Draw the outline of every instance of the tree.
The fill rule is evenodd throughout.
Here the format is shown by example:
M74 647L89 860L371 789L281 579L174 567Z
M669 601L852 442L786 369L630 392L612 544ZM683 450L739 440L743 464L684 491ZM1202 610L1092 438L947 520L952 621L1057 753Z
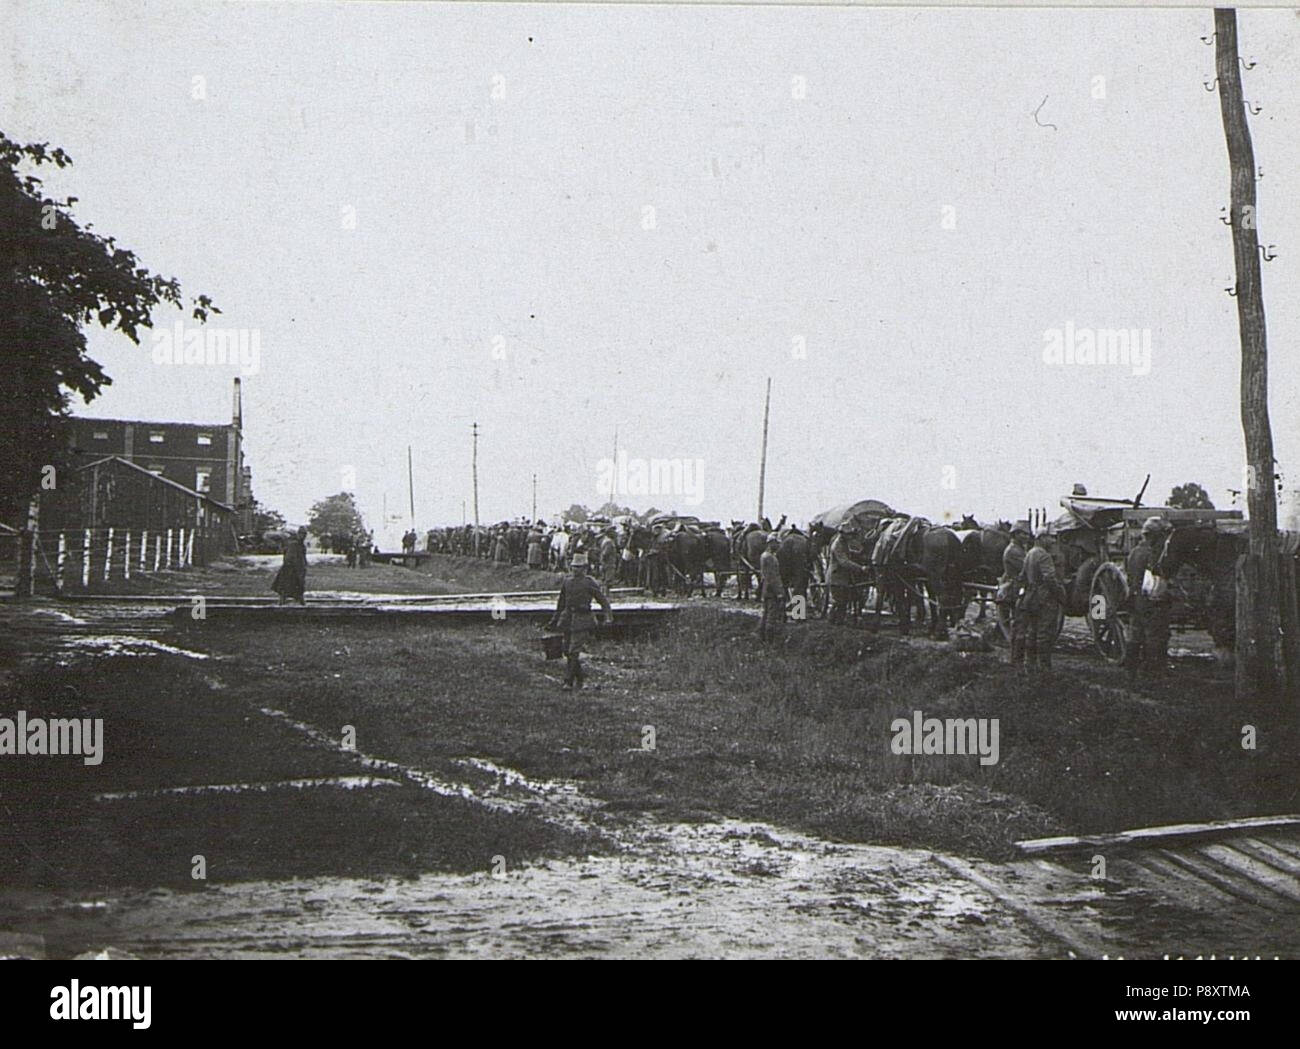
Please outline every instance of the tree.
M566 522L585 523L591 515L585 506L578 504L572 504L562 515L562 519Z
M261 504L254 500L252 520L252 531L254 536L261 537L270 532L283 530L286 526L286 521L282 514L276 511L267 509Z
M1214 506L1205 489L1193 481L1173 488L1166 504L1172 508L1213 510Z
M364 519L356 506L353 493L342 492L319 501L309 510L308 530L319 538L328 535L348 535L356 531L365 531Z
M148 272L132 252L75 221L71 213L77 197L58 200L45 195L40 178L21 170L52 163L61 170L72 163L70 156L46 143L18 144L0 132L0 361L0 448L0 517L12 517L39 488L43 467L51 464L59 477L68 465L69 452L62 425L73 393L91 401L112 380L86 353L85 323L120 332L139 345L139 329L152 327L152 312L162 301L183 309L180 284ZM205 295L192 299L193 317L200 323L219 311Z

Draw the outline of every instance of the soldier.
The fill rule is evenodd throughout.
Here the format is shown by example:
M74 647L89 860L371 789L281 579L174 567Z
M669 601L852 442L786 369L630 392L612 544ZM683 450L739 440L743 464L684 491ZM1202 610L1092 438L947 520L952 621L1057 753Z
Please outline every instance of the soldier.
M532 570L541 570L543 563L543 546L544 528L542 523L539 519L530 531L527 538L527 552L526 557L528 568Z
M829 594L828 620L833 623L842 623L856 584L866 570L866 566L852 558L849 544L857 531L851 521L845 520L840 525L829 549L830 564L827 579Z
M762 603L762 616L760 626L760 638L763 643L779 640L783 632L787 594L782 578L778 553L781 544L774 532L768 539L759 564L759 586Z
M593 598L604 608L606 626L613 623L612 609L606 596L595 580L587 576L588 559L586 553L578 552L570 560L571 574L562 581L555 614L547 625L549 629L562 631L564 635L563 649L567 663L563 690L582 689L585 678L580 661L583 640L595 626L595 618L591 611L591 602Z
M1058 577L1055 562L1048 547L1050 538L1047 528L1042 528L1035 537L1033 546L1026 555L1023 569L1024 593L1017 605L1016 619L1025 618L1023 639L1029 668L1050 670L1052 665L1052 649L1061 608L1065 602L1065 590Z
M612 526L604 529L600 541L598 551L603 587L607 591L612 590L617 583L617 576L619 564L618 549L614 536L615 530Z
M1125 659L1127 676L1130 682L1136 682L1144 655L1151 675L1158 678L1164 676L1167 671L1171 602L1166 581L1155 572L1167 538L1165 521L1157 516L1150 516L1144 522L1141 529L1141 539L1126 558L1125 570L1130 591L1133 595L1130 644Z
M1015 609L1021 595L1022 575L1026 557L1026 548L1033 542L1028 520L1021 519L1015 522L1011 532L1011 541L1003 551L1003 574L999 581L997 601L1010 621L1011 629L1009 662L1016 666L1023 666L1025 657L1027 617L1016 615Z

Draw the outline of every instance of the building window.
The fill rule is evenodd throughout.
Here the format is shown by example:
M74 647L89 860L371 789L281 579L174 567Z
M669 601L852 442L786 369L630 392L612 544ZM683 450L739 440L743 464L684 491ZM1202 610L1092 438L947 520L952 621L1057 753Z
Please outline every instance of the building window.
M211 471L205 470L198 470L196 473L196 491L204 493L209 492Z
M93 431L93 440L108 440L108 431Z
M158 431L150 432L149 439L151 443L164 443L164 434Z
M202 433L197 436L197 444L203 446L208 446L212 444L212 438L210 434L202 434Z

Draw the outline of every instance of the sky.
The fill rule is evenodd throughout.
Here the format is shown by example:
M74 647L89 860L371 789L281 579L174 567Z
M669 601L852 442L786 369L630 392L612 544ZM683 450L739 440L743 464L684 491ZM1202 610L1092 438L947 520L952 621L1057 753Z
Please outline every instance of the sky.
M1149 504L1187 480L1201 483L1221 507L1242 484L1238 333L1230 230L1218 218L1228 199L1228 164L1213 73L1211 10L983 10L423 4L224 4L0 0L0 128L13 138L62 145L75 165L46 179L51 192L79 197L74 214L223 309L213 324L256 336L256 362L165 364L158 345L92 329L89 350L115 380L84 415L201 422L229 419L231 376L243 373L245 445L258 499L297 522L315 500L349 487L371 521L407 511L407 445L412 449L417 528L472 519L471 423L478 422L479 514L485 523L530 512L535 473L539 515L604 502L615 438L632 477L655 460L677 462L667 493L614 492L615 500L725 520L755 516L766 379L773 380L764 511L801 521L834 504L871 497L925 517L1011 518L1056 502L1080 481L1095 495L1132 497L1150 472ZM1300 482L1300 262L1300 19L1294 11L1245 11L1238 21L1257 162L1260 237L1278 256L1263 267L1275 450L1287 482ZM1127 331L1150 358L1105 365L1044 360L1054 332ZM187 317L167 307L155 315L160 331Z

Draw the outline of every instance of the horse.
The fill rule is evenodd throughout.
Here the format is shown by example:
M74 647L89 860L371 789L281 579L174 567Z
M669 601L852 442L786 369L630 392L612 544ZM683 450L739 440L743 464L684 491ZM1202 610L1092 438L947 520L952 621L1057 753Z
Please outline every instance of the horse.
M758 574L760 560L765 547L768 533L762 529L759 524L734 522L731 540L733 562L736 564L737 580L737 600L745 600L750 597L754 576Z
M962 542L948 526L933 526L922 518L911 518L902 526L894 519L895 528L891 530L883 521L871 560L880 567L881 588L888 591L903 635L910 633L912 605L923 602L928 611L931 637L946 637L948 627L957 621L964 609L962 586Z
M707 552L703 533L685 529L680 529L661 536L661 545L667 554L667 562L676 573L678 590L688 598L696 586L703 592L705 588L703 580L704 565Z
M807 536L793 527L780 536L780 545L776 554L780 565L782 581L789 599L800 597L806 614L813 553L812 544Z
M710 527L705 529L703 536L704 542L704 565L714 576L715 596L721 599L727 576L731 569L731 545L727 534L719 527Z

